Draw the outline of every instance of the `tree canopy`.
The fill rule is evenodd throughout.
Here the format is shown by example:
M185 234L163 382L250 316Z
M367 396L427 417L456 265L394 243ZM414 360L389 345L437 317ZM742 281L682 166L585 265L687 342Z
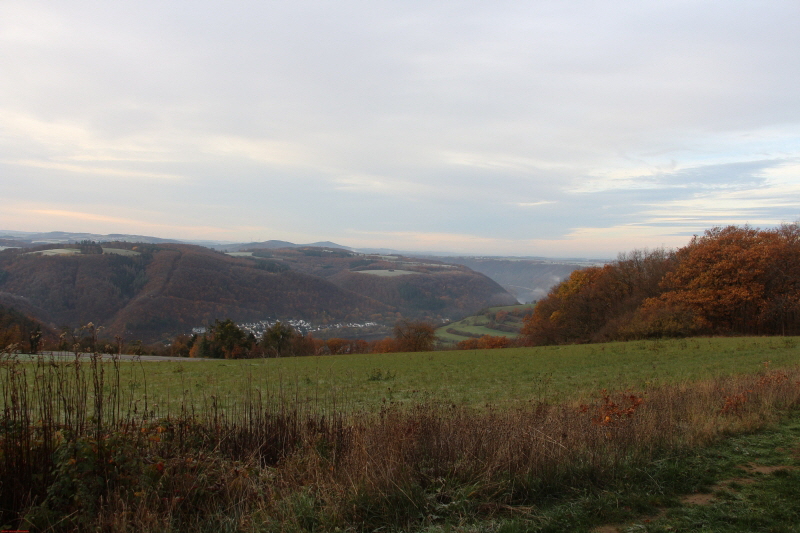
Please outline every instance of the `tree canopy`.
M612 264L574 271L570 277L552 289L546 298L539 302L533 314L526 318L523 332L529 344L546 344L600 341L699 334L800 334L800 229L797 224L787 224L774 229L762 230L745 226L716 227L692 239L688 245L676 251L658 250L638 250L621 256Z

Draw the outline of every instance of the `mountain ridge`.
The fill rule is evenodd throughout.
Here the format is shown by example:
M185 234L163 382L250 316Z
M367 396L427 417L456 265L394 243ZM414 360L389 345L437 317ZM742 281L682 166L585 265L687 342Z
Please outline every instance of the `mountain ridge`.
M90 322L104 326L106 335L140 338L148 342L167 339L218 319L230 318L240 323L270 318L298 318L320 323L355 320L392 324L401 317L438 321L466 315L488 305L513 302L513 297L488 277L469 269L405 258L365 257L350 251L313 248L287 248L264 252L265 257L238 253L228 254L195 245L170 243L140 244L118 242L99 245L46 245L0 251L0 304L16 308L55 328L63 326L75 327Z

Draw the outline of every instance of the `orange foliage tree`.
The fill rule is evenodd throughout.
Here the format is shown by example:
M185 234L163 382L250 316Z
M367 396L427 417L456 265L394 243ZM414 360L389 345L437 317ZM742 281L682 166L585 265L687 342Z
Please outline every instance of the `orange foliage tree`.
M787 224L771 230L732 226L707 230L702 236L695 236L688 245L674 252L662 250L632 252L621 256L612 264L575 271L569 278L554 288L536 307L533 314L525 318L522 332L528 344L544 344L687 335L702 333L769 334L800 334L800 229L797 224Z
M429 351L434 349L436 337L434 327L429 323L422 321L414 321L402 320L397 322L393 330L396 350L402 352L408 352Z
M508 337L502 336L494 336L486 334L478 338L472 338L456 343L456 349L462 350L485 349L491 349L506 348L512 346L512 342Z
M707 230L703 236L693 238L689 245L679 251L679 263L676 269L666 275L662 284L665 292L656 299L646 302L647 306L655 308L669 306L690 310L698 326L707 332L723 333L760 334L786 333L787 329L796 331L798 303L800 292L800 249L797 225L787 225L775 230L763 231L746 226L740 227L732 226Z

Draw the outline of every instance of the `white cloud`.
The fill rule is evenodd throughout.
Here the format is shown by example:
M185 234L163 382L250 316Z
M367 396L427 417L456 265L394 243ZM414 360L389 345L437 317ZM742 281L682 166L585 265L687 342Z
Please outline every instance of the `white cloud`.
M412 245L478 248L504 253L539 254L543 247L576 255L608 246L608 255L650 239L673 239L706 223L769 223L794 218L800 209L800 65L794 56L800 47L800 3L646 1L612 5L602 1L556 2L379 3L306 1L275 3L243 0L224 5L214 2L84 2L56 3L9 0L0 3L0 43L5 55L0 85L0 177L8 203L38 198L45 210L91 213L121 212L133 205L170 223L159 227L139 225L139 214L113 223L119 232L184 231L195 224L248 238L261 227L267 239L293 235L308 241L353 239L353 222ZM103 176L115 191L95 187ZM347 216L338 216L331 205L346 207Z
M45 169L53 171L57 171L62 174L65 172L92 176L93 175L108 178L125 178L155 180L181 180L186 179L179 175L122 169L106 167L98 167L83 165L31 160L18 160L16 161L4 161L10 165ZM117 158L113 161L119 161Z
M553 201L535 201L533 202L520 202L516 203L517 206L522 207L534 207L551 204L556 203Z

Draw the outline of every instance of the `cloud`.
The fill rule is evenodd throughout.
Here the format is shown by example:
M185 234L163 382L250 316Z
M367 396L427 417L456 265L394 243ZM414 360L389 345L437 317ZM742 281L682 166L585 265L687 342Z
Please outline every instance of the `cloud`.
M180 180L184 179L182 176L171 174L149 172L106 167L94 167L94 166L52 162L31 160L19 160L17 161L5 161L4 163L11 165L44 169L56 171L60 173L66 172L87 175L96 175L104 177L143 179L152 180ZM109 161L122 161L119 159L112 159Z
M251 139L243 137L225 136L212 136L204 140L204 146L199 147L202 152L218 154L231 157L245 157L254 161L270 165L285 166L302 166L308 162L309 158L303 151L302 147L287 141L264 139Z
M403 242L537 255L546 249L580 255L581 251L638 242L680 236L704 225L746 222L768 225L796 218L800 209L800 66L793 55L800 46L800 3L739 2L735 7L715 3L651 2L620 4L584 0L569 5L549 2L384 3L303 1L286 3L243 1L223 6L215 2L70 2L70 6L7 0L0 4L0 44L4 51L4 74L0 86L0 178L7 203L39 201L42 209L103 214L138 209L156 219L170 219L166 228L220 228L247 241L261 227L264 238L346 241L354 228L378 232ZM94 219L137 234L145 229L138 214L121 221Z
M556 203L553 201L535 201L533 202L519 202L514 205L516 205L520 207L534 207L551 204Z

